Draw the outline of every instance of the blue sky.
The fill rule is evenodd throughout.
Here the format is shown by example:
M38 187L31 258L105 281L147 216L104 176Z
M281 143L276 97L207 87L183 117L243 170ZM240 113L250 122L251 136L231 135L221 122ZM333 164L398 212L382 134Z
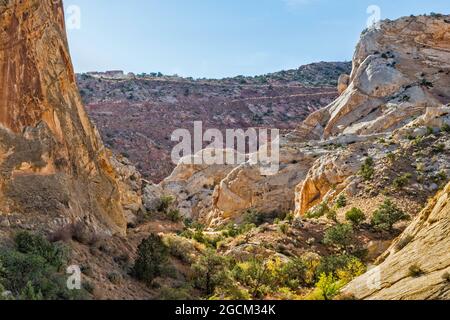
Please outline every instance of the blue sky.
M307 63L319 61L350 61L361 31L365 28L369 17L366 9L371 5L379 5L382 19L432 12L450 13L450 1L444 0L249 0L65 0L65 8L74 5L80 7L80 29L68 30L72 58L77 72L118 69L134 72L160 72L185 76L218 78L239 75L254 75L294 68Z

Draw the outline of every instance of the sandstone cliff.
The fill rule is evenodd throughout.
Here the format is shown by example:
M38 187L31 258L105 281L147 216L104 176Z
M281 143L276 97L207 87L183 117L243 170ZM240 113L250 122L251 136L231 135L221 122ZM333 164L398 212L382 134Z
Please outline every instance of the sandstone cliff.
M381 24L380 30L372 29L363 34L357 47L353 60L353 71L348 80L345 76L340 79L340 89L342 93L338 99L327 107L319 111L306 120L306 124L313 124L324 139L344 134L367 135L392 131L405 125L414 117L423 114L426 107L436 107L450 102L449 94L447 89L450 78L448 73L450 48L450 26L445 17L437 18L421 16L404 18L394 21L386 21Z
M2 0L0 4L0 201L0 216L3 225L16 226L39 230L41 222L52 230L81 220L100 232L126 232L126 223L123 212L117 174L111 163L97 132L87 117L78 92L66 38L62 2L51 0Z
M450 76L450 26L448 16L420 16L403 18L395 21L384 21L379 29L368 30L362 36L354 54L352 75L340 77L338 84L341 96L327 107L312 114L294 131L281 139L280 172L272 176L259 175L259 167L247 163L228 170L225 175L216 176L213 185L209 185L200 192L190 193L188 189L184 197L183 208L187 215L192 214L192 208L201 202L204 221L209 223L232 219L238 220L247 210L254 210L267 215L295 210L300 217L314 206L324 201L330 202L343 192L352 197L364 191L364 184L358 174L364 161L369 158L374 159L375 172L401 174L395 171L402 166L386 162L386 157L391 154L396 155L398 163L403 163L402 156L411 151L411 138L427 136L428 127L435 131L450 122L448 104L450 100L449 90ZM417 159L439 172L450 169L448 162L419 155ZM436 188L430 182L425 182L425 194ZM434 144L446 142L445 137L428 142ZM202 167L202 180L211 180ZM187 180L179 175L178 184L186 184ZM414 208L421 205L421 200L416 202L411 196ZM189 184L196 184L195 175L191 175ZM380 182L390 180L389 176L382 176ZM171 185L175 183L172 176Z

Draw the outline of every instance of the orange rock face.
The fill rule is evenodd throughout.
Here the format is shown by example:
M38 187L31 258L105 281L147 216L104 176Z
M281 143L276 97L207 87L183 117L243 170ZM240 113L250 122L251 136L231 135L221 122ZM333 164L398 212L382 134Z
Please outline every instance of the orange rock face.
M46 214L56 226L81 220L89 223L97 229L124 233L126 225L120 201L120 191L118 187L116 174L95 128L89 120L80 99L71 62L66 38L62 2L52 0L0 1L0 209L0 215L22 214L28 216L33 213Z

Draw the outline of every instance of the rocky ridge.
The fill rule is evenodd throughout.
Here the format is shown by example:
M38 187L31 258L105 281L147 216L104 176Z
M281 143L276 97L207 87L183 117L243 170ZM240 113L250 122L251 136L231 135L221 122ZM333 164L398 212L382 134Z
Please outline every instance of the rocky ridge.
M227 129L240 129L268 127L284 130L292 130L311 113L327 105L337 97L335 86L340 72L350 72L351 63L328 63L322 62L301 67L297 69L256 77L240 77L221 79L196 79L154 74L132 75L121 72L90 73L77 75L77 81L88 113L98 128L107 146L117 154L125 154L146 178L158 183L171 174L175 166L171 161L170 154L176 143L171 141L171 133L177 129L186 129L192 132L194 121L202 121L204 129L216 128L224 132Z

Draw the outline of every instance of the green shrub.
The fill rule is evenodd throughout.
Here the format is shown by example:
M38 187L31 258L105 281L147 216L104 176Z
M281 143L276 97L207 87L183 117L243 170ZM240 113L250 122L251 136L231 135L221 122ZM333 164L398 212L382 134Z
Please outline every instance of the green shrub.
M204 231L206 226L198 222L195 222L189 219L186 219L184 223L185 223L185 227L186 227L183 233L190 234L192 233L192 230L199 231ZM187 238L191 238L188 236L187 236Z
M273 286L272 279L269 269L268 264L262 259L255 258L241 263L236 264L232 271L233 278L238 282L245 286L249 291L250 295L254 298L262 298L264 297L273 290Z
M264 214L257 212L253 210L251 210L247 212L244 217L244 224L252 224L258 226L264 223L265 221L265 219Z
M183 219L182 218L180 214L180 211L177 209L172 209L167 212L166 215L170 221L175 222L179 222Z
M208 247L212 249L216 249L219 242L223 241L224 240L224 236L222 234L218 235L209 235L205 233L206 232L199 230L194 231L196 232L183 232L182 235L187 238L192 239L199 243L203 244Z
M282 260L280 257L267 259L260 257L253 258L236 264L233 268L231 274L234 285L230 287L233 290L223 290L223 288L219 288L218 292L237 292L249 299L249 298L260 299L277 296L280 297L279 293L285 292L287 296L293 297L297 297L302 288L314 286L316 282L316 271L317 267L320 262L317 258L312 258L306 256L299 258L294 258L288 261ZM228 297L231 293L219 296L220 297Z
M183 222L185 227L187 228L191 228L192 227L194 223L193 219L189 218L185 218Z
M345 208L343 207L347 206L347 200L344 194L343 194L339 195L339 196L336 201L336 208L340 209L341 208Z
M331 300L338 295L343 286L341 282L331 274L326 274L321 274L318 282L314 291L307 299L314 300L327 300L325 301Z
M394 225L398 222L410 219L409 215L405 214L403 211L396 207L390 199L386 199L384 203L376 210L372 218L371 223L375 230L380 231L392 231Z
M191 300L193 299L191 291L193 289L188 286L179 288L172 288L165 286L163 286L160 290L158 298L158 300L166 301Z
M68 248L60 243L54 244L51 243L43 237L39 235L34 235L30 233L26 232L19 232L15 237L15 241L16 247L18 251L24 254L30 254L39 256L45 259L49 264L53 266L59 271L67 264L69 253Z
M349 283L350 282L357 277L361 276L367 272L367 267L358 258L354 257L352 257L345 266L336 270L337 277L345 284Z
M446 172L444 171L440 171L431 179L437 184L442 186L442 184L446 184L448 178Z
M305 216L307 218L313 219L314 218L319 218L325 216L329 217L330 216L334 216L333 210L330 208L326 202L323 202L307 212Z
M34 235L27 232L19 232L15 237L15 248L0 248L0 281L4 290L8 290L12 293L11 298L26 300L59 300L86 299L88 294L83 290L68 290L66 283L66 278L62 271L65 267L67 263L69 255L68 248L58 243L52 244L43 237L38 235Z
M344 249L351 245L353 240L353 229L351 225L347 224L337 224L336 226L332 227L325 232L323 243L326 245L335 246L341 249Z
M437 144L432 147L434 153L442 153L444 152L446 147L445 144Z
M108 279L112 284L116 284L117 285L121 283L123 278L121 274L117 272L112 272L107 275Z
M340 254L336 255L332 255L326 256L322 258L318 267L317 266L316 274L331 274L338 278L347 282L356 277L366 272L366 268L362 262L356 257L348 254Z
M223 236L228 237L236 237L240 235L245 234L256 228L256 224L250 224L248 223L239 225L232 223L225 226L225 227L222 231Z
M287 213L285 216L284 220L290 223L292 223L294 221L295 217L295 216L294 212L290 211L292 212Z
M167 264L169 255L169 251L167 247L163 242L160 236L152 234L147 238L142 241L138 248L138 257L133 268L133 275L138 279L150 285L155 278L162 275L164 269Z
M361 225L366 219L366 216L363 211L357 208L353 208L347 212L346 215L346 220L357 226Z
M341 255L339 256L331 256L324 258L318 269L319 277L316 287L313 293L306 297L307 299L314 300L330 300L334 298L344 286L355 278L365 273L367 270L366 266L357 258L349 255Z
M406 173L394 179L393 183L393 187L396 189L400 189L406 187L412 177L412 174L410 173Z
M43 294L40 290L36 290L33 285L31 281L29 281L25 287L22 290L19 296L19 300L32 301L44 300Z
M410 100L410 96L406 95L404 95L401 97L401 101L404 102L409 102Z
M290 227L287 223L281 223L278 227L280 232L285 235L288 234Z
M222 256L218 255L212 250L207 250L205 254L201 256L197 262L192 266L193 274L193 278L195 283L198 288L202 290L205 294L209 296L213 294L217 286L218 286L227 282L228 276L228 262L226 258Z
M441 132L450 133L450 125L446 123L445 122L441 129L443 131Z
M395 159L396 159L396 155L394 153L390 152L387 154L387 159L391 162L389 163L394 163Z
M1 276L4 289L12 292L12 296L18 299L33 299L56 300L75 300L87 299L87 293L83 290L68 290L66 283L66 278L64 274L58 272L55 266L49 263L44 257L34 253L23 253L13 249L0 249L0 260L3 267Z
M360 170L360 174L363 178L363 179L367 181L372 180L375 172L374 166L374 162L373 158L369 157L368 157L363 164Z
M0 302L3 301L9 300L13 300L13 298L10 294L9 296L9 292L6 292L5 288L3 287L1 283L0 284Z
M160 200L160 204L158 210L158 211L162 212L166 212L173 203L174 202L174 198L171 196L162 196Z
M420 146L424 141L426 139L422 136L417 136L413 141L413 145L418 146Z
M172 235L165 235L164 240L169 250L169 252L172 256L177 258L186 263L192 263L194 257L196 253L196 248L189 240L185 239L180 236Z
M337 213L336 211L331 209L332 210L329 210L326 214L326 218L332 221L337 222Z
M228 284L222 287L217 287L214 296L210 297L209 301L210 300L219 300L238 301L251 300L252 298L250 294L247 289L242 287L238 284L234 282L229 282Z
M425 79L422 79L420 83L420 85L424 86L428 88L432 88L434 86L433 83Z
M295 258L286 263L282 264L281 266L277 268L279 271L276 277L278 282L278 287L286 287L295 290L302 286L308 286L308 266L306 262L301 258Z
M423 275L424 273L424 272L417 264L413 264L415 265L410 266L409 271L409 276L412 277L419 277Z

